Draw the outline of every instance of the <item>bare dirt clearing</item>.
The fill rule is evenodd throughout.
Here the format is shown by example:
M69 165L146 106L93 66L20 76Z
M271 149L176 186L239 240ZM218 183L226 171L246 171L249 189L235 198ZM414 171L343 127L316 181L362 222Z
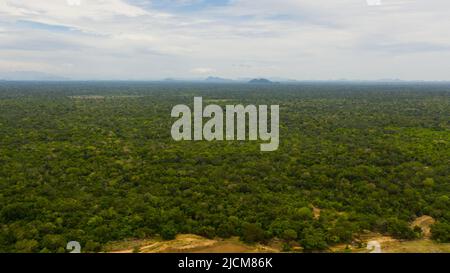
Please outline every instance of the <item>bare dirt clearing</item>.
M251 245L241 242L238 237L226 239L209 239L197 235L187 234L179 234L174 240L164 241L159 239L139 240L132 240L112 243L106 248L107 252L120 253L130 253L136 251L143 253L265 253L282 252L282 242L274 240L268 245L257 244ZM379 243L383 253L450 253L450 244L443 244L437 243L429 239L430 235L430 227L435 221L432 217L424 215L414 220L411 224L412 227L418 226L422 229L424 237L422 239L407 241L398 240L389 236L371 232L359 235L357 240L360 244L355 243L351 244L342 244L331 247L329 252L343 252L366 253L372 252L366 246L368 242L375 241ZM314 217L320 217L320 209L314 207Z
M137 241L127 241L118 243L114 243L107 247L107 252L120 253L130 253L139 249L139 252L144 253L226 253L250 253L273 252L279 252L280 250L274 247L261 245L262 244L248 245L240 242L238 238L222 239L208 239L200 236L188 234L177 235L176 239L168 241L149 240Z
M138 250L142 253L269 253L282 252L281 245L274 243L270 245L264 245L260 244L250 245L243 243L236 237L228 239L208 239L200 236L188 234L185 234L176 236L176 239L168 241L155 240L133 240L113 243L108 246L105 251L115 253L131 253ZM371 251L366 248L366 244L370 241L376 241L380 243L382 253L450 253L450 244L440 244L427 239L422 239L410 241L401 241L388 236L375 233L368 233L359 237L363 243L360 247L356 246L342 244L335 246L330 249L331 252L342 252L367 253Z
M421 228L423 233L424 238L429 238L431 235L431 224L432 226L435 222L435 220L430 216L424 215L420 217L419 216L416 220L415 219L411 225L412 227L416 227L417 226Z

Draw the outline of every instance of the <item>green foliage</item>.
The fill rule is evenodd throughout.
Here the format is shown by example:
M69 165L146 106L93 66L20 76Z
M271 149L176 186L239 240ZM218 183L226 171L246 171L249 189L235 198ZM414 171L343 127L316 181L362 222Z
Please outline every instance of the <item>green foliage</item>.
M63 236L56 234L48 234L44 236L42 240L42 246L45 248L50 249L54 249L65 248L67 242L64 238Z
M324 250L328 248L328 244L327 244L325 232L323 230L316 228L310 227L303 231L302 238L300 242L303 247L305 251L320 250Z
M177 232L177 231L174 227L170 226L165 226L162 228L161 235L162 239L165 240L171 240L175 239Z
M335 223L331 229L329 233L329 240L333 243L349 243L351 242L353 238L353 234L357 232L359 230L358 229L357 225L346 219L340 218L338 218L338 219Z
M307 207L303 207L298 209L297 209L294 216L296 218L294 219L305 220L311 220L313 218L313 214L311 209Z
M259 225L250 223L245 223L242 228L242 237L241 237L244 242L250 243L261 242L265 240L265 233L264 231Z
M296 239L297 239L297 232L295 230L291 229L288 229L284 231L282 235L282 238L287 241L292 241Z
M0 252L62 252L68 241L80 241L83 252L98 252L110 241L157 236L170 240L180 233L191 233L212 237L240 236L246 242L260 242L276 237L294 241L307 251L322 250L334 244L351 242L355 234L369 230L408 239L420 236L418 230L411 230L409 224L415 217L427 214L438 220L432 229L433 239L448 243L448 224L450 220L450 157L450 86L446 84L312 84L255 86L235 85L131 83L18 83L0 82ZM276 152L262 153L259 149L260 142L173 141L170 135L172 106L179 104L192 104L193 96L202 96L205 103L280 105L280 147ZM320 218L313 215L312 205L321 209Z
M446 222L437 222L431 227L432 237L433 239L439 242L444 243L450 243L450 223Z
M408 222L396 219L397 218L391 218L386 221L385 225L386 232L397 238L402 239L413 239L418 237L418 236L413 230L410 226Z
M16 242L15 247L17 251L18 252L27 253L31 253L36 252L39 248L39 242L33 239L32 240L24 239L25 240L18 241Z

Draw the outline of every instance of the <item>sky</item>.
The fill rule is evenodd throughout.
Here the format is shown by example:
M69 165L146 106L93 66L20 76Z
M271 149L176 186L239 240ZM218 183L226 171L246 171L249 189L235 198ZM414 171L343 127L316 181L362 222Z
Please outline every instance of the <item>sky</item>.
M444 0L147 0L0 0L0 74L22 71L33 71L61 76L73 79L102 80L154 80L168 78L198 79L215 76L234 79L260 77L306 80L333 80L338 79L361 80L391 79L414 80L450 80L450 0Z

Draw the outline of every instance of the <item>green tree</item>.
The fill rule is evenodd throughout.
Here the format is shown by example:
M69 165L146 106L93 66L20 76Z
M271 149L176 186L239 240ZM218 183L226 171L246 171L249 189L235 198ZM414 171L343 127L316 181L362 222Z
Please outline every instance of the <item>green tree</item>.
M264 240L265 240L265 233L264 231L259 225L251 223L245 223L242 228L242 239L244 242L251 243L260 242Z
M282 235L282 238L287 241L292 241L296 239L297 239L297 232L295 230L291 229L288 229L284 231Z

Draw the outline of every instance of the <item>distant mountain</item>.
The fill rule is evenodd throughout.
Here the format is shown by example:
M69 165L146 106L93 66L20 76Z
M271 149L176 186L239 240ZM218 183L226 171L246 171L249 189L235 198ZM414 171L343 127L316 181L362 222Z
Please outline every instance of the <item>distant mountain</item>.
M172 78L166 78L164 79L163 80L163 81L170 82L178 81L176 79Z
M253 84L272 84L276 82L273 82L267 79L261 78L257 79L253 79L248 82L248 83Z
M51 74L41 72L31 71L15 71L13 72L0 72L0 79L11 81L62 81L69 80L69 78L67 78Z
M234 81L230 79L228 79L217 77L209 76L211 77L206 78L205 80L206 82L219 83L229 83Z

